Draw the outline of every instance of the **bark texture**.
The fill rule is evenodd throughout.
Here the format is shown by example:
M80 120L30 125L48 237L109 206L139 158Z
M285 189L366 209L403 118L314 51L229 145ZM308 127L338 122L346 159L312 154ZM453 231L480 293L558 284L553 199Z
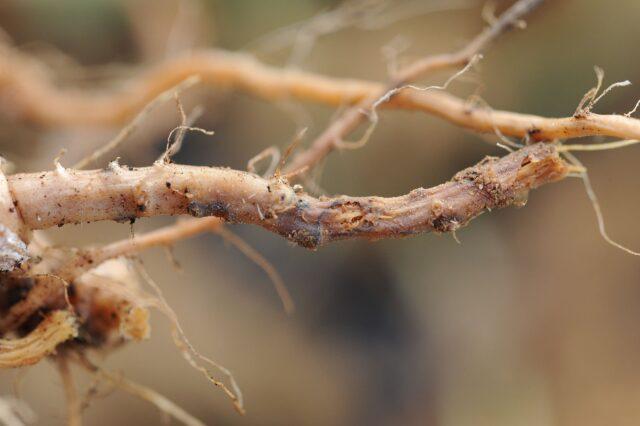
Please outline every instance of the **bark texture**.
M432 188L418 188L405 195L388 198L372 196L360 197L343 196L315 198L283 179L265 179L250 173L222 168L198 167L158 163L151 167L131 169L113 163L105 170L81 171L59 169L46 173L12 175L8 180L15 204L26 226L31 229L40 229L67 224L103 220L127 221L149 216L189 214L196 217L217 216L228 222L254 224L276 233L301 246L313 249L323 244L342 239L359 238L375 239L406 236L422 232L449 232L460 228L482 212L519 203L526 199L529 190L565 177L569 168L560 157L555 145L539 143L525 147L502 158L488 157L476 165L458 173L448 182Z

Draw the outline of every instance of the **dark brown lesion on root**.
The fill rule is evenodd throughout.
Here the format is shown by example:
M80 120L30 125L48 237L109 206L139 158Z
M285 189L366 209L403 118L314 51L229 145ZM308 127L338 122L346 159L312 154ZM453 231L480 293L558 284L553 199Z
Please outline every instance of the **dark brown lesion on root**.
M372 239L401 237L421 232L435 232L442 233L455 231L486 210L507 207L526 197L530 189L561 179L567 175L567 165L560 157L555 146L551 144L534 144L501 158L488 157L477 164L456 174L451 181L430 189L419 188L404 196L393 198L367 197L343 197L321 200L302 194L294 207L279 215L276 222L261 224L305 248L316 249L321 245L332 241L354 238L365 238Z
M174 164L122 171L117 175L106 176L103 171L69 171L68 179L48 171L49 187L43 189L33 185L36 175L17 175L9 177L14 196L23 205L28 205L29 215L22 215L30 229L42 229L64 222L124 219L129 220L146 216L189 214L196 217L217 216L228 222L258 225L283 237L297 245L312 249L333 241L357 238L370 239L395 238L425 232L453 232L484 211L519 204L533 188L562 179L568 173L568 165L561 159L555 144L537 142L500 158L488 157L477 164L458 173L449 182L430 188L419 188L399 197L356 197L344 196L315 198L292 186L283 178L264 179L254 174L227 169L184 166ZM97 194L76 195L76 191L89 186L101 189ZM139 209L140 199L145 199L144 209Z
M229 222L233 222L233 215L230 211L227 203L216 201L208 203L204 203L196 201L191 201L187 207L187 212L191 215L198 218L210 216L214 216L222 218Z

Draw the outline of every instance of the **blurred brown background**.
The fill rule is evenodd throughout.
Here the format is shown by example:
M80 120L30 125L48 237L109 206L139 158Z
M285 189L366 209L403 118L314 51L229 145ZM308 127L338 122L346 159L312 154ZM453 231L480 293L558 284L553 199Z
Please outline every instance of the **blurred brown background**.
M169 337L167 320L154 313L152 339L142 344L131 344L105 358L104 365L161 392L209 424L248 425L636 425L640 423L640 261L606 244L599 234L595 217L579 179L569 179L533 192L526 207L485 214L459 233L460 245L449 236L426 235L395 241L338 243L311 253L257 228L233 227L279 269L298 304L297 314L286 317L263 271L218 238L207 234L178 244L174 251L185 272L176 272L159 249L143 255L153 277L159 282L196 347L233 371L244 392L248 415L236 416L229 401L184 362ZM57 70L61 84L100 84L136 72L131 66L144 66L193 48L218 47L250 51L269 63L286 66L290 50L275 50L274 31L336 7L340 2L315 0L1 0L0 25L19 47L41 57ZM640 41L640 1L549 0L528 18L528 30L508 33L490 49L470 80L455 83L450 91L467 97L481 85L481 96L495 108L552 116L571 115L581 97L594 83L593 65L606 69L606 83L626 79L640 83L640 60L634 49ZM393 195L439 183L488 154L503 154L480 137L425 114L389 110L366 148L331 155L318 182L328 193ZM382 48L397 39L408 45L401 58L457 49L482 29L481 1L451 2L423 0L394 2L389 11L404 11L405 20L353 26L320 37L309 54L296 59L301 68L335 76L385 79L388 72ZM213 138L190 135L176 162L245 168L247 160L269 145L287 146L297 126L288 109L241 94L203 89L187 103L207 106L199 125L217 131ZM640 249L640 228L637 223L640 148L582 155L601 200L609 232L619 242ZM44 129L18 124L6 117L0 118L0 150L22 170L48 169L60 147L69 150L63 162L70 164L114 135L118 129ZM61 381L48 362L28 370L21 383L22 394L45 425L64 424ZM153 407L118 391L93 403L84 415L87 425L158 424L161 418ZM167 132L179 122L173 106L154 114L118 154L127 165L149 164L162 152ZM130 227L109 222L50 230L56 242L76 246L128 237ZM640 96L640 90L633 86L612 92L596 108L597 113L629 111ZM309 140L329 123L334 112L327 107L302 104L293 108L308 115ZM162 218L137 222L136 233L172 222ZM10 394L17 372L2 372L2 394ZM449 76L445 73L422 83L441 83ZM443 5L450 11L423 13Z

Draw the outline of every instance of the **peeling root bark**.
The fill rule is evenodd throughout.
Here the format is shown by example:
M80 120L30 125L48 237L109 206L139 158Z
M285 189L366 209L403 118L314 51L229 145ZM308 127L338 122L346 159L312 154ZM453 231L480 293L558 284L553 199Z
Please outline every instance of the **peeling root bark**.
M393 198L344 196L315 198L292 187L283 179L265 179L250 173L221 168L198 167L158 163L150 167L133 169L112 165L104 170L82 171L62 170L33 174L20 174L9 177L9 186L24 223L29 229L42 229L66 224L104 220L128 221L147 216L188 214L198 217L217 216L229 222L255 224L280 235L301 246L312 249L333 241L354 238L376 239L398 237L424 232L447 232L456 230L484 211L508 206L526 199L529 190L566 177L568 166L560 157L554 144L537 143L501 158L486 158L476 165L456 174L451 181L429 189L418 188L405 195Z
M34 364L53 352L58 345L72 338L77 336L77 324L74 315L68 311L60 310L51 312L45 318L34 330L24 337L15 339L0 339L0 368L12 368L25 366Z

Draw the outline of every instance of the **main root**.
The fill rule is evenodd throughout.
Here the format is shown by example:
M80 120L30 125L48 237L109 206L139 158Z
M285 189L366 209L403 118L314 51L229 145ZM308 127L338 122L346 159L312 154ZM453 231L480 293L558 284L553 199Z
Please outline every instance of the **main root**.
M527 196L529 190L563 178L567 172L567 165L560 157L555 145L539 143L525 147L500 159L488 158L476 165L459 173L449 182L429 189L419 188L406 195L392 198L343 196L332 198L315 198L305 193L300 186L291 187L284 178L266 179L250 173L220 168L198 167L157 163L151 167L132 169L120 166L106 170L81 171L71 170L11 175L8 182L16 204L25 225L31 229L40 229L72 223L90 222L102 220L131 221L141 217L188 214L197 217L216 216L230 223L244 223L258 225L304 247L313 249L332 241L356 238L378 239L404 236L427 231L444 232L456 230L484 211L508 206Z

